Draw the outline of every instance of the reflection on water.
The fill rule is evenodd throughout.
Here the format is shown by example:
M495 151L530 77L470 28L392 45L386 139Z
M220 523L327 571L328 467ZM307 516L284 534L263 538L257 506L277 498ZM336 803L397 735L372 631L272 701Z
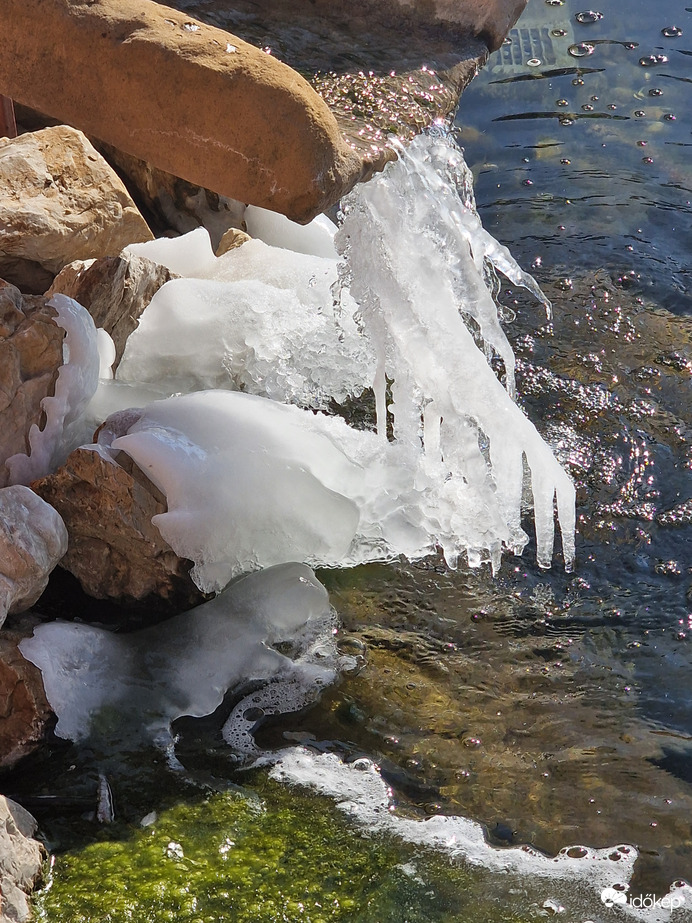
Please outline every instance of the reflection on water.
M688 161L692 143L689 86L692 76L692 14L683 1L606 0L590 12L577 0L558 4L529 0L528 9L511 35L510 43L489 59L489 64L465 93L458 118L467 160L474 171L480 211L486 228L510 247L520 259L540 255L547 266L592 270L603 266L616 274L633 269L660 304L675 312L692 312L689 254L692 250L692 175ZM603 14L580 22L585 12Z

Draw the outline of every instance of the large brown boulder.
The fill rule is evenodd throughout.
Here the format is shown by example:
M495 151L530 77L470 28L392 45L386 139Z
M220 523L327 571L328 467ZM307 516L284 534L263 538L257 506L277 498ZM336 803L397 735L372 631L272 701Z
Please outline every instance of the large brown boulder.
M95 137L186 180L232 198L280 211L297 221L306 221L338 199L361 175L361 161L342 140L336 121L320 97L299 74L264 52L216 28L192 20L190 16L146 0L2 0L3 33L0 48L0 85L5 95L76 126Z
M59 369L63 362L63 340L66 332L54 322L57 310L48 306L43 296L22 296L18 289L0 279L0 488L9 484L9 473L4 461L16 454L28 454L30 450L28 436L32 425L42 426L45 416L41 404L44 398L53 394Z
M31 915L28 898L40 875L45 852L41 844L33 838L37 829L37 824L33 817L22 807L4 796L0 796L0 923L22 923L30 919Z
M117 254L129 244L152 239L152 234L120 179L82 133L68 126L56 126L11 139L0 139L0 276L35 291L45 291L46 274L55 274L71 261ZM42 269L34 284L27 269L33 266Z
M113 338L116 354L113 371L117 368L123 353L127 339L137 326L141 315L158 289L171 279L179 276L159 264L125 251L118 256L101 258L92 262L77 261L65 267L55 279L46 297L62 293L75 300L89 312L96 326L104 329Z
M189 576L191 562L179 558L162 538L156 526L152 524L152 517L167 510L165 497L126 455L117 452L116 460L101 448L81 447L72 452L64 465L53 474L33 482L31 488L59 511L68 529L69 545L60 565L78 578L86 594L102 599L113 599L129 606L148 599L152 604L179 610L199 603L202 597Z
M36 749L43 739L48 724L54 717L47 701L40 670L22 656L18 646L26 635L22 632L4 629L0 634L0 768L8 769L15 765L20 759Z

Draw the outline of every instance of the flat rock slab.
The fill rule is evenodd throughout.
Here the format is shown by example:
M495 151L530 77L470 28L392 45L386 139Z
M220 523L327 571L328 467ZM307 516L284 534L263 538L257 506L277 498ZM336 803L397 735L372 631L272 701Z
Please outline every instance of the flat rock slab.
M80 131L68 126L56 126L11 139L0 139L0 276L14 282L16 261L41 267L49 277L60 271L65 264L77 260L117 254L128 244L152 239L152 234L119 177Z
M182 13L147 0L1 0L0 11L4 23L0 51L0 85L7 96L84 130L88 134L184 179L227 196L283 212L295 220L306 221L339 198L361 175L361 161L343 141L335 120L325 103L299 74L259 49Z

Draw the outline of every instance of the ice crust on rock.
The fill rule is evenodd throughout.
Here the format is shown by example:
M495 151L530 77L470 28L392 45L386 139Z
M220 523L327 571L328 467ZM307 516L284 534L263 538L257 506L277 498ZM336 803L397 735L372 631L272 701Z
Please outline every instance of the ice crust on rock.
M248 233L254 238L259 239L274 247L279 247L302 253L335 259L337 255L334 243L336 228L326 215L319 215L306 225L300 225L280 214L257 206L250 205L245 209L244 218Z
M307 407L326 408L332 399L341 402L351 395L362 393L371 381L372 349L349 315L338 326L332 317L321 311L309 285L314 276L309 269L288 288L253 279L230 281L179 279L170 281L157 292L143 315L138 328L130 337L116 377L122 382L152 382L174 393L213 388L229 388ZM323 284L322 299L329 297L329 286Z
M59 370L53 395L44 398L41 405L46 417L43 428L33 425L28 433L29 454L19 453L7 459L7 466L12 484L26 484L51 472L82 439L81 422L89 402L96 391L99 379L100 359L96 328L88 312L74 300L62 294L55 294L47 304L57 310L56 324L65 329L66 335L63 344L63 364Z
M395 497L407 540L398 548L393 534L373 536L364 520L360 497L362 551L331 562L346 565L378 557L385 560L399 554L423 554L439 546L452 566L463 553L473 566L489 560L496 571L504 548L519 554L528 540L520 524L526 467L530 472L539 565L551 566L556 502L566 568L571 569L574 557L574 487L542 438L514 401L514 358L491 295L492 275L496 270L528 289L551 311L535 280L520 269L507 250L483 230L475 209L470 174L458 147L444 132L433 133L415 139L382 174L353 190L343 202L344 217L334 242L344 261L292 251L303 229L286 227L272 213L254 215L267 239L280 243L279 248L254 239L216 259L203 229L174 240L135 245L132 250L158 260L189 278L170 282L158 292L128 343L117 380L167 388L170 393L223 386L318 410L372 386L376 397L378 428L383 444L390 426L395 440L379 452L376 471L367 470L372 451L366 438L351 457L366 471L362 481ZM506 388L500 383L487 359L498 354L505 367ZM419 531L416 541L410 541L413 522ZM387 382L393 399L387 407ZM381 480L385 466L390 482Z
M297 559L314 566L344 566L403 553L414 557L429 549L429 533L419 525L420 512L410 496L412 487L407 466L399 464L398 447L382 442L375 434L353 430L339 417L330 417L249 395L219 390L199 392L152 403L134 416L113 414L99 434L100 451L126 452L166 496L169 510L152 520L177 554L195 561L191 575L203 592L218 592L233 577L245 571Z
M78 741L93 738L121 745L147 739L169 749L171 722L184 715L196 717L208 715L220 705L227 690L247 684L269 683L283 712L302 706L335 678L337 657L333 640L335 617L325 590L307 566L291 563L253 574L238 581L213 600L161 624L130 634L118 634L85 624L57 621L41 625L19 645L23 655L41 670L48 701L59 719L54 732L62 738ZM243 725L237 736L245 753L253 750L244 737L247 730ZM280 642L290 642L290 654L277 652L272 646Z
M47 585L49 575L67 551L68 534L62 518L56 510L26 486L14 485L0 490L0 627L4 622L8 612L20 612L29 608L39 597Z

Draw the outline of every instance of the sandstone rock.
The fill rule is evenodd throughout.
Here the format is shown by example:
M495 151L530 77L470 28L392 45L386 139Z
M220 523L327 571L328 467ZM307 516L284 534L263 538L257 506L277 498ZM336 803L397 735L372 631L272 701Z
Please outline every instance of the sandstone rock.
M22 807L4 796L0 796L0 923L22 923L30 919L31 915L27 897L33 889L40 875L44 856L44 850L40 843L32 838L36 831L37 825L33 817Z
M236 228L230 228L222 237L218 245L215 250L215 255L218 257L227 252L240 246L247 241L252 239L249 234Z
M0 768L10 768L35 749L43 739L47 725L52 718L52 712L47 702L40 670L23 657L17 646L25 636L22 632L4 629L0 634Z
M86 593L97 598L111 598L125 604L133 604L152 597L159 597L165 605L178 609L197 604L202 597L188 575L191 563L177 557L151 521L153 516L167 510L165 497L123 453L118 453L117 462L104 451L84 447L75 450L57 472L34 482L32 488L59 511L68 529L70 545L60 565L76 576Z
M66 126L56 126L10 140L0 138L0 276L10 278L16 259L37 263L45 270L54 274L70 261L117 254L130 243L152 239L152 235L121 181L81 132Z
M22 296L19 290L0 279L0 488L9 484L9 475L5 463L6 459L18 453L29 452L28 433L33 424L41 426L45 416L41 406L42 400L53 393L58 371L63 362L63 340L66 332L53 321L57 313L54 308L47 306L45 297Z
M405 140L455 111L461 93L491 52L498 48L526 5L526 0L360 0L357 4L336 3L326 0L235 0L231 5L223 0L169 0L169 4L237 34L260 47L270 45L273 54L305 75L328 104L350 146L360 156L364 177L394 157L386 139L391 133Z
M0 49L0 87L14 99L79 127L89 134L183 179L229 197L280 211L299 221L306 221L336 201L361 175L361 162L344 142L330 110L305 80L287 66L233 36L149 0L3 0L3 40Z
M66 552L68 541L67 531L63 522L56 510L25 486L15 485L0 489L0 627L4 622L7 614L25 611L39 598L46 586L51 572Z
M101 327L112 336L116 351L116 358L113 368L114 372L121 359L127 339L137 326L141 315L158 289L176 275L163 266L125 251L118 256L101 258L90 263L78 261L65 267L55 279L46 297L60 292L76 300L88 310L97 327Z

